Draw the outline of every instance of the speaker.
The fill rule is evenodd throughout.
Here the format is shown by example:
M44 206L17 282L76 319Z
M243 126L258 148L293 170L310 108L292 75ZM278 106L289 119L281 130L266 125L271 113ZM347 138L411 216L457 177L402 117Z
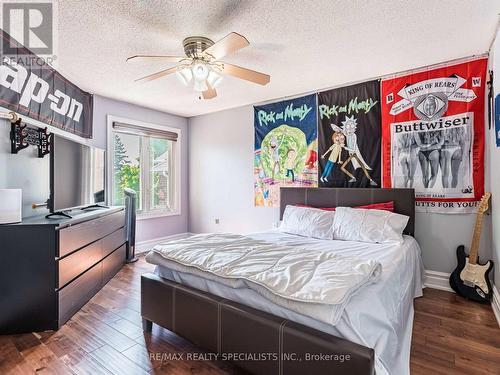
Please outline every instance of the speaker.
M137 193L132 189L126 188L124 189L125 201L126 220L127 234L126 263L131 263L137 261L138 259L135 255L135 245L136 223L136 213Z
M22 189L0 189L0 224L7 224L18 223L22 221Z

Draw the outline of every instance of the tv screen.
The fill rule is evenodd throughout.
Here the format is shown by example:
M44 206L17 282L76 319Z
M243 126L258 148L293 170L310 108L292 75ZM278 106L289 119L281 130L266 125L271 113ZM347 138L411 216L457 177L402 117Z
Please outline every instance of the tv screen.
M49 208L51 212L55 212L83 206L87 206L105 202L105 151L97 148L91 147L66 139L62 137L54 136L51 155L50 182L50 190L51 192Z

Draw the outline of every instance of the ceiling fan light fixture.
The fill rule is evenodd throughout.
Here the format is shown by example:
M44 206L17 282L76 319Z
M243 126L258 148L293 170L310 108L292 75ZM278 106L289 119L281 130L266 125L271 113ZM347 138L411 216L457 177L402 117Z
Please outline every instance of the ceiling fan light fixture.
M182 83L186 86L190 83L193 77L193 75L191 69L187 68L183 68L185 69L178 70L176 73L177 76Z
M261 85L267 85L270 81L270 76L266 74L242 67L225 63L220 59L241 49L249 45L248 40L243 36L235 32L231 32L223 38L214 43L212 40L205 37L195 36L185 38L183 42L185 57L162 55L135 55L128 58L126 61L146 59L151 59L159 61L172 62L178 63L178 65L140 78L134 81L152 81L175 73L180 81L187 87L192 87L195 91L199 92L204 99L213 99L218 95L215 89L221 82L224 75L229 75L233 77Z
M212 69L209 73L207 79L208 82L212 88L216 88L220 83L222 81L222 77L221 75L217 73Z
M209 73L209 69L207 65L205 63L201 62L196 62L192 67L192 73L195 80L196 81L202 81L204 82L208 77Z

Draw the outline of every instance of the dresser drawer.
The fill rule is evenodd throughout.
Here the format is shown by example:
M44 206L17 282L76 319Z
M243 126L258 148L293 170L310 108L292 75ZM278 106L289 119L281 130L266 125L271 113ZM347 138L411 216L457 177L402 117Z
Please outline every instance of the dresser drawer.
M92 296L98 292L102 285L102 262L100 262L58 292L59 306L59 326L63 324L87 302Z
M59 272L59 279L58 288L60 288L95 264L102 260L103 245L103 240L99 240L57 261Z
M102 241L102 251L103 249L102 257L104 258L119 247L125 243L126 239L126 232L125 227L120 229L105 237Z
M61 229L59 232L59 252L58 256L61 257L86 245L102 238L108 234L113 232L120 228L125 226L125 211L123 210L118 212L81 223L67 228Z
M124 245L115 251L102 261L103 267L102 265L103 271L103 284L106 284L121 268L125 262L126 254L126 245Z

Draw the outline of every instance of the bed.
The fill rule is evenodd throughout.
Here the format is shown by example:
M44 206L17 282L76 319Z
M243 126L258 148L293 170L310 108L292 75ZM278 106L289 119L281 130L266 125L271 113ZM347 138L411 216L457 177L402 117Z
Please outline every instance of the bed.
M382 264L381 276L377 282L364 286L348 300L338 320L334 325L317 318L306 309L280 304L253 289L232 287L214 277L174 267L155 251L148 254L147 261L156 264L155 274L142 275L142 313L145 329L150 329L153 322L181 335L204 349L211 351L255 374L286 374L321 373L352 374L409 374L409 361L413 314L413 299L422 293L423 268L418 245L412 236L414 232L414 194L412 189L329 189L282 188L280 218L287 205L308 205L317 207L355 206L367 204L394 201L396 212L409 216L403 244L370 244L351 241L318 240L274 231L247 235L255 240L313 251L326 249L336 254L348 254L367 259L375 259Z

